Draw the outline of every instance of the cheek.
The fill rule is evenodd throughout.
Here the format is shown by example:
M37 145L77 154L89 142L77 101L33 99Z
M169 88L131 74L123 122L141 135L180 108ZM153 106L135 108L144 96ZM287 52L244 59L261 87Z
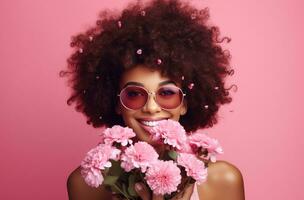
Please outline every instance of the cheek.
M121 112L122 117L125 123L127 124L131 122L134 117L135 113L134 111L126 110L127 109L122 109Z
M177 109L179 110L175 110L171 112L172 119L176 120L177 121L178 121L181 115L181 109Z

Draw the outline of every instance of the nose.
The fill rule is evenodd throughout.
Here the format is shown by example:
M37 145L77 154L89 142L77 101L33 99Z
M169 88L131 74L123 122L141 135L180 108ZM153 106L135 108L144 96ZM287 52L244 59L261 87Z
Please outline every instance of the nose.
M159 106L155 100L155 94L151 93L150 94L146 103L144 107L143 108L143 112L154 113L160 112L161 111L161 107Z

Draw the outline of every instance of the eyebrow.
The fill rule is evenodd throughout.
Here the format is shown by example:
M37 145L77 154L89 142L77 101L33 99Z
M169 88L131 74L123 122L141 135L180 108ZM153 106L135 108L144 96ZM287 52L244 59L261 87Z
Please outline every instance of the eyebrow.
M133 85L145 87L144 86L142 83L138 82L128 82L122 87L124 88L130 85ZM172 84L176 85L176 83L174 81L170 80L165 80L167 81L163 81L158 84L158 86L162 86L168 84Z

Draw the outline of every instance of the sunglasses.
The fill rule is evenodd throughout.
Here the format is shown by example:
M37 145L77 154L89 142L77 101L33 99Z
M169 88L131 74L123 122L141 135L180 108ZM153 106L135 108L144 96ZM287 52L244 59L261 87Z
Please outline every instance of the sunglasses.
M145 106L148 100L150 95L154 95L154 99L156 102L162 109L167 110L174 109L178 107L182 104L184 97L185 96L186 96L179 87L173 86L163 86L159 88L158 88L156 92L148 92L144 87L138 86L128 86L124 88L123 88L118 96L120 97L120 101L122 105L126 108L130 110L136 110L140 109Z

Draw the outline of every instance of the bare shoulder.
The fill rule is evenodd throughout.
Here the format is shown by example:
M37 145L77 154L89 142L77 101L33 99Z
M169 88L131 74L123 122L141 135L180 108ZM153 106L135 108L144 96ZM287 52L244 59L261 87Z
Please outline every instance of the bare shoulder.
M80 172L80 167L78 167L68 176L67 183L67 188L69 199L70 200L85 200L89 199L92 200L96 200L111 199L111 193L107 192L103 185L97 188L92 187L86 184Z
M237 167L230 163L226 161L218 161L214 163L210 163L208 167L208 177L206 182L198 186L198 190L201 197L203 197L199 199L209 200L210 199L215 200L219 199L224 200L245 200L244 193L244 188L243 177L240 171Z
M210 163L208 167L208 179L214 183L217 184L239 184L244 181L243 180L242 174L238 168L232 164L226 161L218 161L214 163Z

